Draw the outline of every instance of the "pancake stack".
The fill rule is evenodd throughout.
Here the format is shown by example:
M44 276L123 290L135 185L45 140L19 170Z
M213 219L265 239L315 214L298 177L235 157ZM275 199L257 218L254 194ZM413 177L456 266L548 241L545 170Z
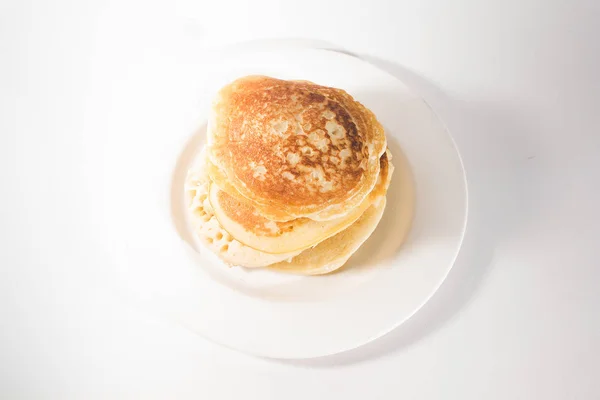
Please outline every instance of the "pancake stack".
M198 238L227 264L251 268L266 267L286 272L309 275L324 274L339 269L373 232L381 219L386 203L386 195L393 169L384 131L374 114L344 91L304 81L287 81L264 76L248 76L234 81L221 89L214 100L207 131L207 144L200 152L188 173L185 188L193 229Z

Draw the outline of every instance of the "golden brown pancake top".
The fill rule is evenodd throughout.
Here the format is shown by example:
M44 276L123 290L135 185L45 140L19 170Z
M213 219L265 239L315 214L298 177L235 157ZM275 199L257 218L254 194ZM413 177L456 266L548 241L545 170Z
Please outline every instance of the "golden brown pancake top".
M379 158L385 149L385 137L383 129L371 112L342 90L318 85L304 81L287 81L266 77L257 76L243 78L225 87L220 93L213 107L214 114L209 133L213 136L210 152L212 161L227 177L232 185L244 196L262 206L277 207L296 216L322 210L333 204L340 204L353 197L367 194L372 189L379 174Z

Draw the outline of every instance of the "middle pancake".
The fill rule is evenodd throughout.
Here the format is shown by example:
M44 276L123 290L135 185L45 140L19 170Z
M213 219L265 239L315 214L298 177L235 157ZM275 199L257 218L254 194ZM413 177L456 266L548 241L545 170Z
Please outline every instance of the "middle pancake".
M379 196L385 195L385 190L389 168L387 152L380 157L380 173L376 184L371 194L345 216L327 221L317 221L307 218L300 218L285 222L269 220L260 214L258 210L249 203L229 195L218 187L213 181L210 186L209 199L215 216L223 228L233 237L240 242L248 246L266 253L276 254L293 252L309 248L349 227L368 209Z

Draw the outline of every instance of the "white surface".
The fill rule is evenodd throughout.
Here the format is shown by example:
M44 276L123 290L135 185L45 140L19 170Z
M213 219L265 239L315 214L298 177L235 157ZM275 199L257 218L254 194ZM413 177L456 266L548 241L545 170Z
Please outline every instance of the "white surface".
M152 312L160 311L213 341L247 353L274 358L305 358L329 355L358 347L383 335L406 320L429 299L445 278L455 260L463 238L467 211L467 195L465 177L460 158L444 126L427 105L396 78L358 58L337 52L309 49L286 49L229 55L205 68L206 79L197 86L189 85L188 91L209 103L220 87L242 76L262 74L284 79L302 79L344 89L372 110L384 126L395 169L387 196L386 212L375 233L350 262L348 268L326 276L317 277L295 276L262 269L228 268L203 246L196 244L197 252L192 250L194 234L184 223L188 205L183 199L183 183L194 154L205 144L206 121L202 120L199 129L178 131L155 129L151 121L138 131L120 128L141 123L126 116L111 121L103 115L113 128L103 133L117 145L96 150L99 164L86 170L87 179L100 182L106 174L112 177L104 181L104 196L113 199L95 207L106 215L102 226L89 226L82 234L90 238L103 228L119 249L109 249L117 260L120 291ZM153 114L172 114L188 105L171 98L167 107L147 102L142 83L132 104ZM181 74L172 82L184 88L193 78ZM412 220L411 234L398 252L405 236L407 220ZM417 200L413 219L412 206L399 203L412 201L413 189ZM201 119L208 115L208 109L197 110ZM144 152L139 151L139 142L144 142ZM414 181L414 188L403 180ZM100 96L98 102L111 100Z
M322 398L591 399L600 397L598 376L600 280L597 255L599 233L599 105L598 2L592 1L380 1L366 2L319 1L291 2L165 2L160 4L3 2L0 6L0 108L0 147L13 149L13 156L0 159L3 205L0 211L1 224L12 227L13 234L2 238L1 267L0 391L5 398L267 398ZM225 42L274 35L321 38L370 56L408 82L427 99L451 130L464 158L470 189L470 221L463 252L444 285L425 307L397 331L358 350L317 361L285 363L253 358L217 347L190 332L128 306L123 300L102 290L108 256L78 231L86 223L102 224L104 216L81 206L89 201L103 202L102 182L86 181L89 190L81 194L72 183L87 179L79 167L97 162L79 141L67 144L54 140L55 133L66 130L96 137L95 146L108 146L103 119L90 119L88 110L113 116L125 109L132 94L123 89L133 82L150 81L148 96L156 89L178 98L186 91L169 85L169 77L183 70L202 72L198 64L211 62L203 48ZM40 164L40 155L58 150L69 145L68 166ZM172 116L146 115L157 126L176 129ZM114 96L112 104L94 104L92 94L101 90ZM47 237L63 236L63 247L50 246ZM203 104L198 103L191 109L179 110L181 122ZM63 213L75 214L81 221L63 224ZM47 131L44 141L33 141L32 131ZM3 185L16 177L21 178L19 188ZM25 165L35 165L36 173L22 174ZM81 265L77 271L67 267L72 262ZM341 8L350 9L344 18L339 13ZM156 98L157 105L170 99Z

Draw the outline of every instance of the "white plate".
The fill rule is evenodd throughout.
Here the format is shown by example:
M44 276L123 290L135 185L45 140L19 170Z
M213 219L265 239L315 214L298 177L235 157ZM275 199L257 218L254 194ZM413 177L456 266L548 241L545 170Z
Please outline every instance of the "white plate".
M212 61L205 79L174 76L171 98L161 101L164 117L156 116L159 108L139 93L137 108L146 103L153 124L141 122L137 130L131 117L125 118L131 126L119 128L120 136L104 148L104 223L109 233L121 289L153 309L162 312L202 335L225 346L256 355L281 358L305 358L333 354L360 346L385 334L414 314L432 295L447 275L459 251L466 223L467 193L463 168L453 141L431 109L394 77L357 58L331 51L303 49L245 54ZM416 207L413 225L406 243L399 248L402 234L399 173L394 175L383 220L372 237L339 273L318 277L296 277L268 271L225 267L206 251L196 245L184 220L182 193L183 178L192 157L203 141L205 117L211 97L220 86L235 78L247 74L263 74L284 78L304 79L345 89L374 111L386 129L390 146L399 164L402 149L410 164L416 185ZM169 122L169 117L187 120Z

